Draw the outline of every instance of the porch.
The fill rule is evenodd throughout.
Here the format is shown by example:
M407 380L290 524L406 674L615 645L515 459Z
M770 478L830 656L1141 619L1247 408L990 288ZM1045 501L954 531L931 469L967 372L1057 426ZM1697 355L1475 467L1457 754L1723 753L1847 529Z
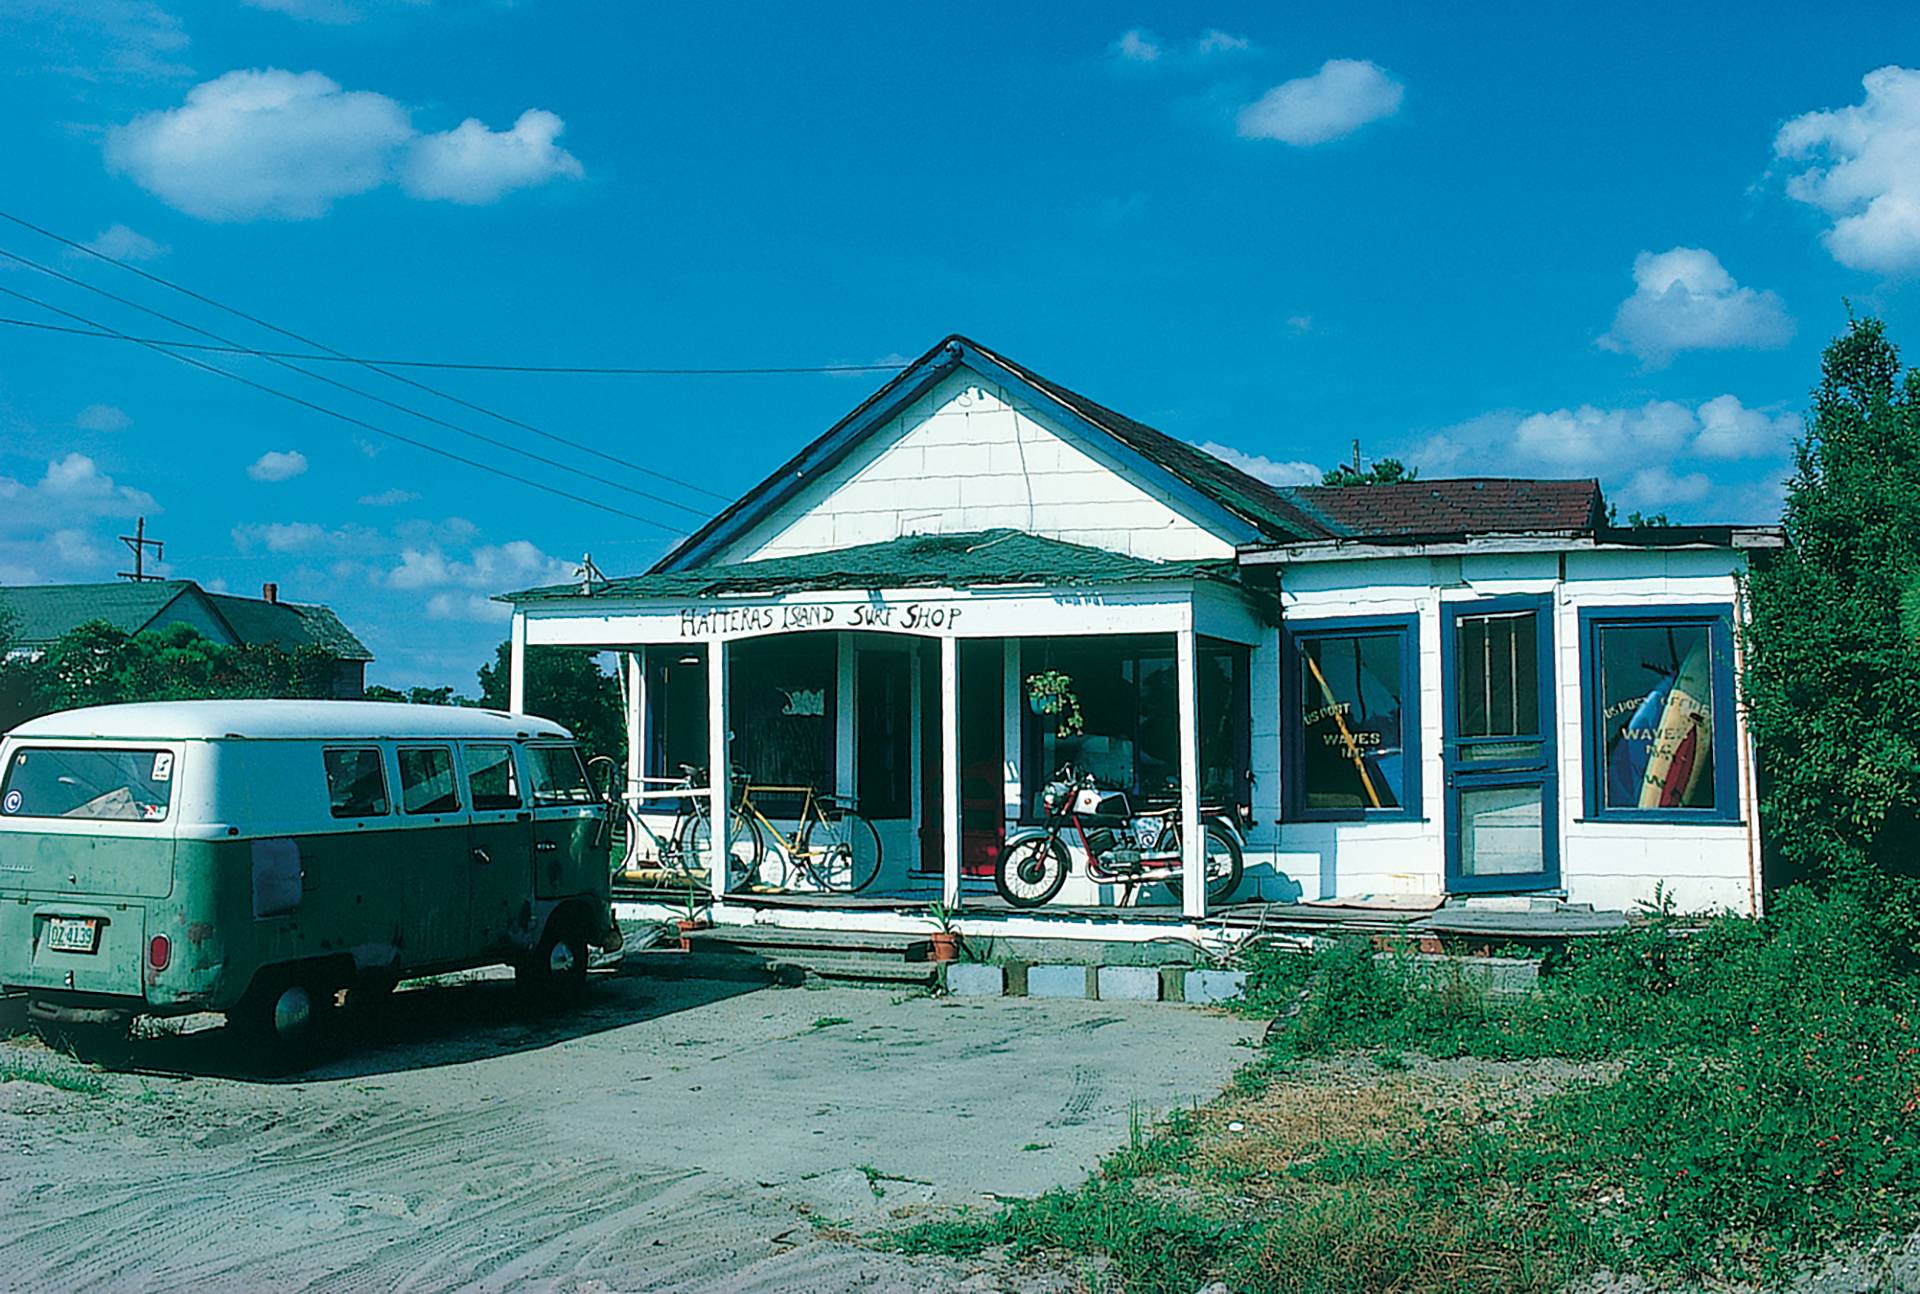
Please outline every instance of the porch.
M1271 676L1271 606L1242 586L1230 562L1157 562L1011 531L916 537L839 551L513 594L513 705L522 705L525 651L537 646L616 653L626 703L628 816L615 895L631 912L701 904L715 921L852 921L881 930L936 902L957 913L1010 920L1121 919L1192 924L1208 917L1206 888L1088 878L1084 850L1074 847L1067 887L1044 909L1016 909L997 894L993 871L1009 832L1038 824L1045 778L1069 761L1144 805L1159 803L1179 823L1185 875L1197 873L1204 812L1246 822L1255 811L1249 751L1254 680ZM870 823L877 860L871 877L824 875L806 833L826 834L834 817ZM1069 698L1034 697L1030 679L1064 680Z

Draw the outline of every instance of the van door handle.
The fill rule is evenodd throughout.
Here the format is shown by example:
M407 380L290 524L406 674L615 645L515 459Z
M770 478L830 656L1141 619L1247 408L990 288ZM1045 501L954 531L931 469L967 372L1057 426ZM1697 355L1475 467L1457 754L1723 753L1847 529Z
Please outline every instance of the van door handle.
M471 852L473 860L476 864L483 865L488 865L492 862L490 856L485 849L476 847Z

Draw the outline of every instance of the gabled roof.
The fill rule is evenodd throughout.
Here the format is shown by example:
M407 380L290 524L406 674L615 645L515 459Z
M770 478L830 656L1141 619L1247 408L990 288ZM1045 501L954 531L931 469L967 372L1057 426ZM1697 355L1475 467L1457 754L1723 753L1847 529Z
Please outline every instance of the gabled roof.
M961 366L1023 394L1036 405L1053 408L1097 445L1104 443L1143 476L1154 479L1235 542L1280 541L1327 537L1329 532L1279 490L1190 445L1104 407L956 333L915 360L848 415L662 558L652 570L662 572L694 567L769 515L852 451L874 430Z
M1500 533L1590 531L1604 524L1605 516L1599 483L1594 479L1558 480L1455 478L1366 486L1296 488L1294 497L1326 520L1333 534L1343 538L1378 539Z
M346 661L371 661L375 658L327 605L274 602L210 592L206 596L242 642L253 644L271 643L289 651L306 646L318 646L336 659Z
M503 595L499 600L521 603L583 598L692 598L792 590L951 588L1022 585L1083 586L1129 582L1207 579L1235 581L1233 560L1161 562L1007 529L976 532L914 535L890 541L812 554L697 567L611 580L584 594L579 584L549 586Z
M200 604L215 624L226 627L234 643L271 644L288 650L317 645L337 660L371 662L373 656L328 607L268 601L205 591L191 579L154 581L0 587L0 611L13 619L13 639L18 645L38 647L51 643L83 624L99 620L130 636L149 626L180 598L190 598Z

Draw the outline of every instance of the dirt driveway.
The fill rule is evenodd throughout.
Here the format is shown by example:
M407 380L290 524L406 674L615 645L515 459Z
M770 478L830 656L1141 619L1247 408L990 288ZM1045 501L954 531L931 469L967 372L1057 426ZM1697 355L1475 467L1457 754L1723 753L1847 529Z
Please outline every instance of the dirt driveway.
M0 1085L0 1288L368 1290L1005 1290L1048 1287L1045 1276L903 1258L822 1237L820 1222L867 1230L907 1210L1033 1193L1075 1180L1126 1137L1130 1120L1210 1098L1246 1055L1244 1022L1180 1007L1068 1001L933 999L857 989L780 989L623 976L594 984L587 1005L561 1020L521 1016L505 982L406 989L342 1057L292 1082L244 1078L221 1028L142 1043L129 1072L106 1075L103 1094L73 1093L22 1080ZM28 1043L3 1043L8 1060L33 1062Z

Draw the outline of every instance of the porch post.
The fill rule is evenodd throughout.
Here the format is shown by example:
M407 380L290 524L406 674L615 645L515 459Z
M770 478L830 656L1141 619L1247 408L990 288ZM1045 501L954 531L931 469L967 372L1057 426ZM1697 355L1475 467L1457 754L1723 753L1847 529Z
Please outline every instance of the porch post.
M842 804L854 805L857 786L856 705L856 643L854 634L835 632L836 654L835 712L835 784L832 791Z
M959 753L959 706L957 638L949 636L941 639L942 717L941 759L942 763L943 867L943 902L949 907L959 907L961 899L961 831Z
M1022 677L1022 639L1008 636L1003 643L1003 817L1009 826L1023 817L1023 731L1025 711L1025 686Z
M641 792L645 766L645 745L646 685L645 652L645 647L622 654L626 673L626 720L627 734L626 789L629 794Z
M730 856L730 780L728 698L728 648L726 640L716 637L708 642L709 797L710 849L710 890L715 903L721 901L726 893Z
M1190 919L1202 919L1206 916L1205 845L1199 810L1200 772L1198 741L1196 636L1191 625L1176 632L1180 770L1180 807L1183 850L1183 914Z
M511 622L509 662L509 686L508 709L515 713L523 713L525 709L525 686L526 626L524 613L516 609Z

